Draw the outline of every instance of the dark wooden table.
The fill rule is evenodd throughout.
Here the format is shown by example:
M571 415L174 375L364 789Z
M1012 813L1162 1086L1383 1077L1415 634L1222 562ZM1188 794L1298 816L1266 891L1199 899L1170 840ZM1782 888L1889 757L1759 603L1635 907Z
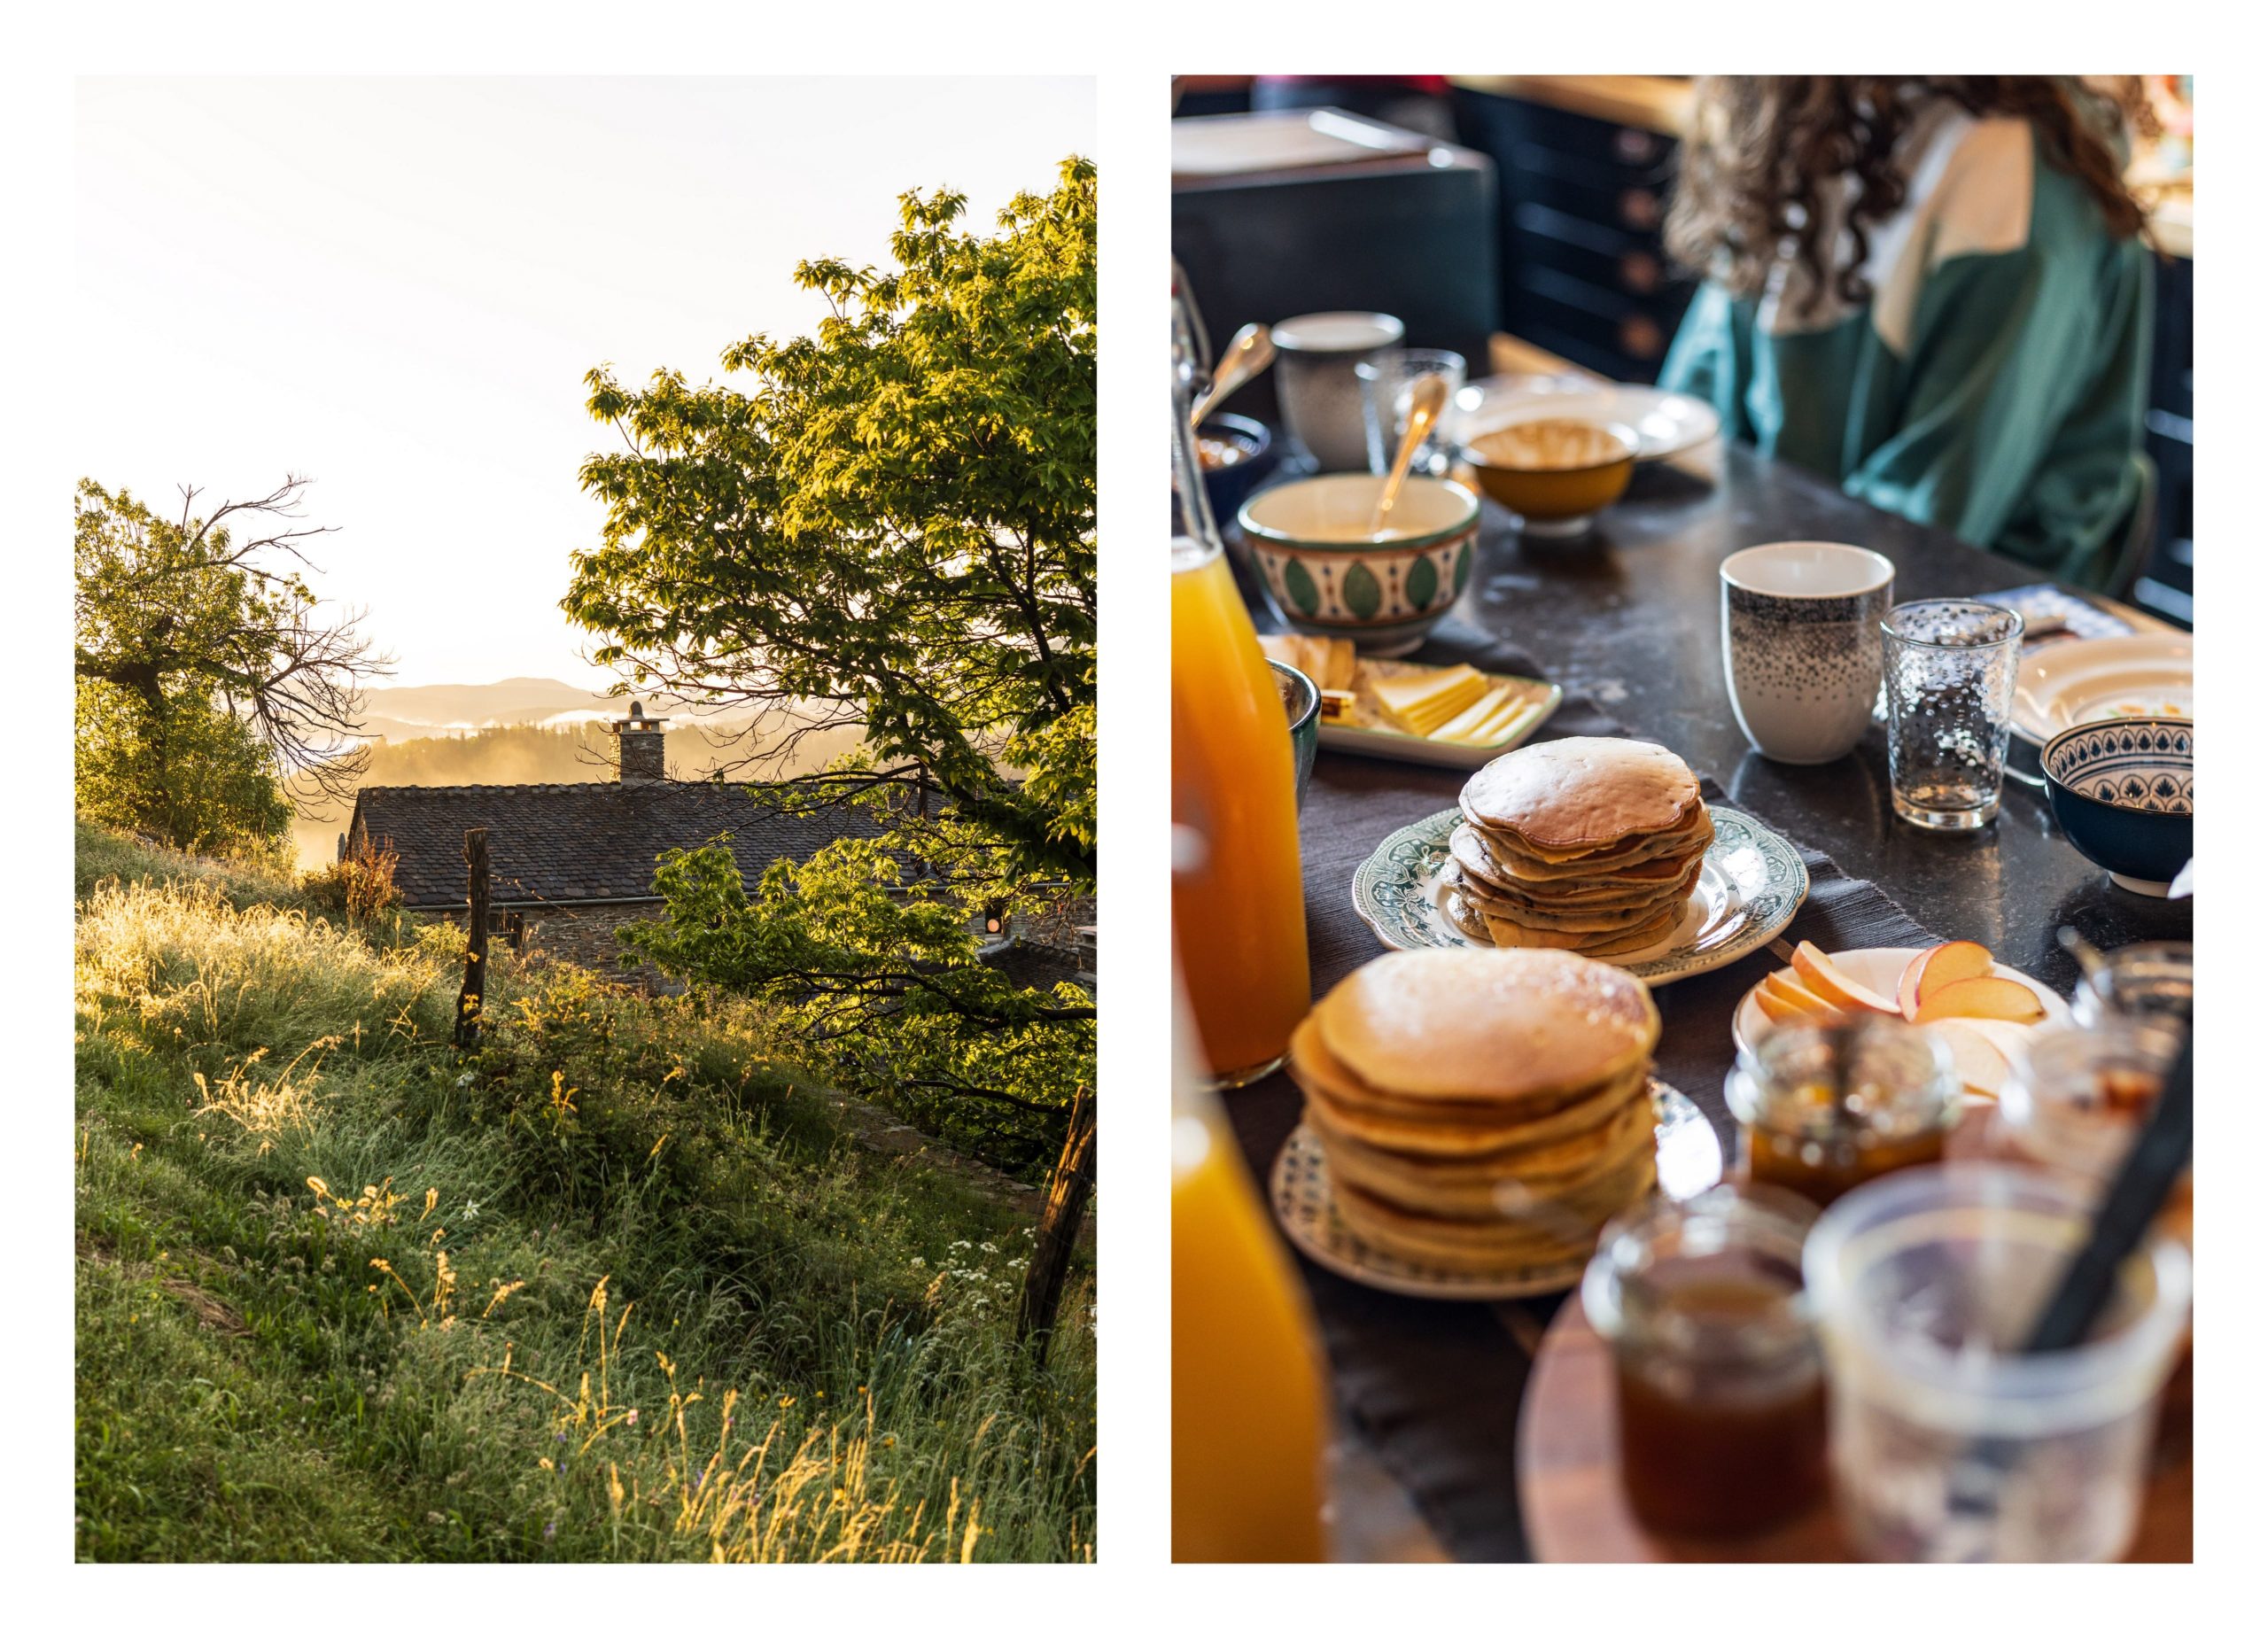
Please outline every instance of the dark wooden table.
M1926 926L1949 938L1973 938L2062 992L2077 983L2077 969L2054 939L2067 922L2103 949L2148 938L2188 938L2192 920L2187 901L2150 901L2116 887L2061 837L2040 790L2009 780L1996 824L1969 835L1923 832L1891 814L1884 734L1876 726L1853 755L1822 767L1794 767L1769 762L1750 749L1732 714L1723 679L1717 568L1736 549L1778 540L1832 540L1876 549L1896 565L1895 600L1965 595L2040 582L2040 573L1857 501L1808 471L1720 444L1714 482L1670 463L1642 467L1625 501L1603 517L1591 540L1566 545L1523 542L1499 513L1460 615L1476 625L1516 638L1563 687L1589 694L1636 734L1664 744L1720 780L1736 803L1835 857L1848 873L1878 882Z
M1973 939L2065 994L2078 977L2054 932L2069 923L2100 947L2191 935L2190 902L2147 899L2118 889L2063 841L2039 790L2010 780L1997 823L1974 835L1925 833L1892 816L1881 729L1837 764L1804 769L1773 764L1751 752L1730 710L1722 674L1717 567L1734 550L1776 540L1824 540L1871 547L1894 563L1898 600L1975 594L2039 582L2039 573L1858 502L1810 473L1721 443L1674 462L1642 467L1627 495L1580 542L1526 542L1503 512L1486 505L1480 563L1443 634L1463 626L1525 650L1541 672L1720 782L1732 801L1879 887L1937 937ZM1412 1491L1445 1550L1458 1556L1514 1556L1533 1550L1508 1502L1513 1473L1475 1472L1470 1451L1510 1451L1521 1377L1552 1316L1553 1302L1444 1306L1371 1293L1303 1263L1343 1400L1363 1435L1356 1407L1368 1403L1387 1425L1373 1448L1382 1467ZM1381 797L1374 835L1454 801L1455 782L1436 771L1325 758L1316 780L1332 788L1303 819L1313 976L1318 992L1377 949L1349 920L1339 852L1363 839L1317 834L1317 805L1346 817L1348 796ZM1279 1075L1227 1100L1248 1163L1261 1177L1298 1117L1298 1092ZM1491 1383L1487 1408L1467 1417L1443 1386L1472 1374ZM1728 1122L1715 1086L1686 1087L1722 1132ZM1729 1029L1724 1021L1681 1019L1681 1028Z

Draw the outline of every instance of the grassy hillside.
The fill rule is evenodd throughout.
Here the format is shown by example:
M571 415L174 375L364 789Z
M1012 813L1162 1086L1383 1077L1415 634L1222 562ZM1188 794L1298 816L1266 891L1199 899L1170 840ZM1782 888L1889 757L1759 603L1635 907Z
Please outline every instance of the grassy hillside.
M1091 1552L1094 1507L1092 1282L1082 1275L1044 1367L1015 1350L1006 1323L1029 1240L1019 1218L914 1159L877 1157L843 1142L824 1102L770 1051L757 1021L728 1008L615 996L569 966L503 964L491 978L491 1037L468 1060L446 1044L459 978L453 937L403 926L353 930L309 918L285 882L211 869L81 828L77 942L78 1549L82 1558L534 1559L1084 1558Z

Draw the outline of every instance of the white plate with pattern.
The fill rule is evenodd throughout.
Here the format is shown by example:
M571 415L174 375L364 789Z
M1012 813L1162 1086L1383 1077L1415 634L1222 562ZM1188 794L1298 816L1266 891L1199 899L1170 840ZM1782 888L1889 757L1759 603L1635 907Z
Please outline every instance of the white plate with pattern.
M1368 1246L1349 1230L1337 1207L1326 1158L1312 1130L1302 1122L1285 1142L1270 1171L1270 1197L1277 1219L1293 1245L1316 1263L1357 1283L1398 1294L1446 1300L1498 1300L1568 1290L1581 1281L1589 1254L1561 1262L1530 1265L1500 1275L1483 1276L1419 1264ZM1707 1120L1684 1094L1656 1079L1650 1083L1656 1110L1657 1188L1674 1199L1689 1199L1723 1179L1722 1149Z
M2194 717L2194 638L2185 634L2163 633L2043 642L2022 658L2011 718L2013 731L2040 746L2063 730L2084 723L2142 716Z
M1723 966L1767 944L1791 920L1808 892L1808 873L1798 850L1785 838L1744 812L1713 803L1709 811L1716 830L1681 925L1654 947L1603 959L1654 987ZM1353 884L1354 908L1388 949L1486 948L1455 927L1445 909L1449 835L1463 816L1454 807L1391 834L1356 871Z
M1486 432L1524 421L1564 416L1617 423L1630 426L1639 438L1639 462L1658 461L1699 446L1719 433L1722 421L1714 408L1700 399L1650 386L1608 382L1577 376L1496 376L1468 384L1458 392L1446 423L1449 438L1466 444Z

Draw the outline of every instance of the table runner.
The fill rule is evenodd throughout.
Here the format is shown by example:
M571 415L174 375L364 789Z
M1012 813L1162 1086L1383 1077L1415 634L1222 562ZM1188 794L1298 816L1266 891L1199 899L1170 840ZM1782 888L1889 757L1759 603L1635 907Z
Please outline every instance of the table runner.
M1496 1303L1430 1302L1374 1291L1320 1269L1294 1253L1319 1322L1342 1411L1415 1502L1451 1555L1464 1561L1502 1561L1530 1556L1518 1512L1514 1432L1532 1354L1561 1297ZM1382 949L1350 902L1353 872L1389 831L1454 805L1464 772L1331 753L1317 758L1301 820L1312 983L1317 995ZM1779 959L1761 950L1726 966L1654 990L1663 1023L1657 1073L1694 1099L1728 1146L1733 1126L1721 1091L1734 1056L1729 1021L1738 1000ZM1846 876L1829 858L1791 835L1812 876L1808 897L1783 939L1809 938L1829 951L1937 943L1877 886ZM1262 1180L1300 1116L1300 1092L1281 1073L1224 1098L1247 1164ZM1468 662L1483 670L1535 677L1544 674L1518 648L1447 621L1420 656L1429 663ZM1534 738L1627 734L1629 731L1587 697L1572 694ZM1722 789L1704 773L1705 798L1721 803Z

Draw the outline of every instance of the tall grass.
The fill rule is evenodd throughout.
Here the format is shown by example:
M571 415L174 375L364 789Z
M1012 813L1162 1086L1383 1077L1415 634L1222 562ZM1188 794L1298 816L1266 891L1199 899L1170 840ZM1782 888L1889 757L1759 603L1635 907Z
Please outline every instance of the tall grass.
M622 997L573 967L501 958L490 982L490 1032L474 1055L447 1046L459 968L448 930L345 928L247 883L136 859L85 886L77 933L80 1553L86 1557L1067 1559L1092 1550L1094 1391L1091 1280L1074 1290L1047 1361L1027 1358L1007 1331L1029 1229L1012 1212L914 1159L873 1156L842 1139L825 1100L772 1051L761 1019L725 1004Z

